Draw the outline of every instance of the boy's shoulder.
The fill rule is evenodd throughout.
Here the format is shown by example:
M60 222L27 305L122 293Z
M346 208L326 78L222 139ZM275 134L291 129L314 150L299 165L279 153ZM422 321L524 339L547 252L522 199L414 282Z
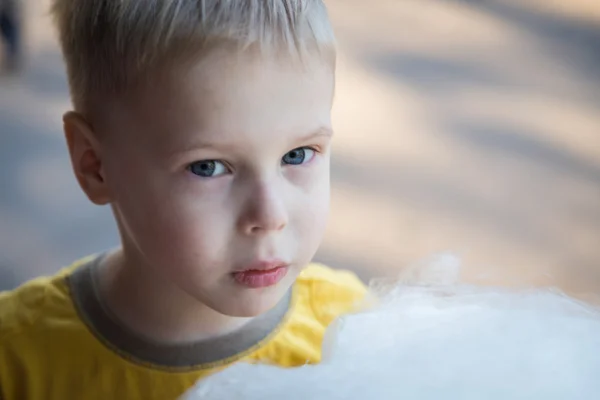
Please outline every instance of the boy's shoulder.
M60 319L66 313L73 312L73 307L66 279L67 275L78 266L88 259L83 259L66 268L61 270L52 276L41 277L33 279L12 290L0 292L0 347L13 338L31 334L35 331L39 330L51 320L55 318Z
M314 263L308 266L300 275L297 281L297 290L301 292L302 301L309 305L316 318L324 325L328 325L338 316L357 310L364 298L367 291L366 286L352 271L333 269L321 264Z

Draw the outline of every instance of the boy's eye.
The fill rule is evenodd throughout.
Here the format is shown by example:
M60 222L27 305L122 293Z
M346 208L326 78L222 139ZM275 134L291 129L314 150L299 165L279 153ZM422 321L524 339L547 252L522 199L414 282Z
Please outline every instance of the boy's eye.
M298 148L291 151L284 155L282 159L282 164L295 165L299 165L310 161L315 155L315 150L307 147Z
M192 173L201 177L205 177L207 178L212 177L216 177L227 173L228 171L227 167L221 162L216 160L205 160L201 161L195 162L189 165L189 169Z

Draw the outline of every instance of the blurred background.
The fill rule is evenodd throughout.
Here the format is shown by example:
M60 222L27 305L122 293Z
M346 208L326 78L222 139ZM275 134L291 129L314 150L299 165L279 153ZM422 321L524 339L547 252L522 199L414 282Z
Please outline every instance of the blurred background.
M333 266L355 270L364 280L379 276L394 276L416 262L439 252L453 252L463 260L463 278L474 283L511 285L555 285L572 294L590 298L600 293L600 0L327 0L339 40L338 87L334 111L336 135L334 150L332 215L326 238L317 259ZM115 246L118 239L109 209L91 205L79 189L71 171L62 133L61 114L70 107L65 75L54 32L47 14L48 0L22 0L24 61L11 65L0 76L0 290L9 289L34 276L53 273L76 258Z

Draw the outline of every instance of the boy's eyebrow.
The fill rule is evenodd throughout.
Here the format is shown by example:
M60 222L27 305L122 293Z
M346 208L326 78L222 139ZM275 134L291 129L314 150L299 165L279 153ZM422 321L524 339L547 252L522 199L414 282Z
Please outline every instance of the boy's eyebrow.
M166 150L165 154L168 158L177 160L181 155L196 150L214 150L227 151L231 149L235 149L236 145L235 144L219 143L198 143L186 146L182 148ZM294 140L295 143L304 143L321 137L329 138L333 136L333 130L326 126L322 126L306 135L299 137Z
M322 126L317 129L313 131L308 134L294 139L295 142L304 142L321 137L329 137L333 136L333 131L330 127ZM221 149L231 147L235 147L235 144L221 143L212 143L208 142L206 143L199 143L192 145L182 149L179 149L175 152L179 153L191 150L202 149Z
M333 135L333 131L332 129L328 127L324 126L320 127L316 130L312 132L307 135L300 138L299 141L308 141L308 140L323 136L328 137L332 137Z

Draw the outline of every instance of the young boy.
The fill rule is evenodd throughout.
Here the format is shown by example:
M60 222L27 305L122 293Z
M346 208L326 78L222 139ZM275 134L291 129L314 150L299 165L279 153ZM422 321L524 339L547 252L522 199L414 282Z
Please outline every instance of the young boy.
M175 399L203 377L239 361L270 363L287 367L319 362L323 331L334 318L353 309L366 290L354 275L309 263L320 244L328 212L331 127L330 114L334 88L335 41L321 0L54 0L53 10L59 29L75 110L64 116L64 128L74 171L82 190L94 204L111 206L123 241L118 249L82 260L53 277L36 279L11 292L0 294L0 396L3 400L74 399Z

